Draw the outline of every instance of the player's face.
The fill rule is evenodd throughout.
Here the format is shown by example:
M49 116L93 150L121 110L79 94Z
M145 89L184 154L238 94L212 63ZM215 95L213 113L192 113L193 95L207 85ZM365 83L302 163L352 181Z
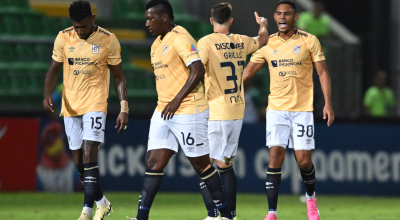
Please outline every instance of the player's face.
M93 29L95 17L93 14L93 16L89 16L86 18L79 22L73 21L73 25L74 29L78 35L80 39L87 39L90 35Z
M278 28L279 31L285 33L287 33L294 28L295 23L297 20L299 15L292 9L290 5L286 4L282 4L278 6L274 15L274 20L276 21Z
M164 20L161 13L157 12L157 9L153 8L149 8L145 13L146 21L146 26L151 34L155 36L158 36L163 34Z

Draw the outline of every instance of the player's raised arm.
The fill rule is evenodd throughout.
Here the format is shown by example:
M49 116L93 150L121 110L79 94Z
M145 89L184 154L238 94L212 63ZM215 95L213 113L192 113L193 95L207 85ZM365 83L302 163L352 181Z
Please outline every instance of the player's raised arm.
M186 98L200 82L203 77L204 77L205 71L203 64L201 61L196 61L192 63L191 63L188 67L190 71L190 74L185 84L176 96L163 110L161 114L161 117L168 120L173 118L174 115L180 106L180 105L184 98Z
M334 117L334 112L332 107L331 94L331 81L330 77L325 60L323 60L314 63L316 69L319 76L320 81L323 93L324 94L325 104L323 111L323 119L326 119L326 115L328 118L327 125L329 126L333 123L335 116Z
M114 85L115 89L120 101L121 105L121 111L117 119L115 128L117 128L120 123L120 129L119 127L118 133L119 133L123 132L126 128L128 123L128 113L129 111L127 97L127 89L125 76L124 76L122 67L122 63L120 63L116 65L108 65L113 76L114 80Z
M247 65L245 69L244 68L243 77L243 82L245 82L254 76L261 68L264 64L265 63L255 63L251 61L247 64Z
M44 109L50 112L54 112L53 108L53 103L51 95L51 93L56 85L57 81L57 76L63 65L63 64L64 63L53 60L46 74L45 81L44 92L43 99L43 103Z
M263 46L267 45L269 37L268 32L268 23L267 19L263 17L259 17L258 13L256 12L254 12L256 20L256 21L260 26L259 32L258 35L259 48L263 47Z

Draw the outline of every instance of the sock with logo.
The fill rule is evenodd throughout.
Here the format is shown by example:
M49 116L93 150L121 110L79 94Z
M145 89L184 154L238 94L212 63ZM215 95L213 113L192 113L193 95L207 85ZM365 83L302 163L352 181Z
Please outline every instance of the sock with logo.
M222 168L218 167L219 172L221 177L221 180L223 188L224 195L227 203L228 209L231 211L232 217L236 217L236 205L237 185L237 181L233 166L231 166L227 168Z
M155 197L161 185L163 177L163 171L150 170L146 170L145 176L144 179L143 186L139 199L139 204L138 209L137 220L148 220L149 216L150 209L154 200Z
M279 187L281 180L281 168L269 168L268 166L267 175L267 179L266 183L267 195L268 199L269 211L276 211L277 209L278 197Z
M219 216L219 212L217 208L214 203L209 190L208 190L207 186L201 178L200 179L200 187L202 196L208 213L208 216L213 217L217 217Z
M232 219L232 216L226 204L223 192L221 181L217 171L212 165L211 167L201 174L200 175L201 178L205 183L210 192L212 198L216 207L217 207L221 214L221 217L226 217L224 218Z
M315 171L314 165L312 165L311 169L307 171L300 169L301 175L306 189L307 193L308 196L312 196L314 194L315 186L316 182Z
M84 164L83 180L84 182L84 207L93 208L94 201L96 197L98 188L99 188L98 183L99 175L99 171L98 167L97 162L92 162Z

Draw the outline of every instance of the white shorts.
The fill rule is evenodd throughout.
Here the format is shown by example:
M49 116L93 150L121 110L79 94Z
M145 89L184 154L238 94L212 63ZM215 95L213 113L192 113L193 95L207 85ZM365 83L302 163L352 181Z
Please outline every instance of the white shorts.
M196 114L175 115L169 120L164 120L161 116L161 112L155 111L151 119L148 144L148 150L163 149L169 149L174 151L177 153L180 145L187 157L197 157L209 154L209 147L207 135L208 128L207 124L209 116L209 111L208 109L200 113L196 110Z
M208 135L210 146L210 158L216 159L224 162L228 164L232 161L237 151L239 138L243 122L243 118L238 120L232 120L208 121Z
M102 143L104 142L104 134L105 130L106 114L103 112L95 111L93 112L88 112L82 116L68 117L64 117L64 121L66 134L68 139L69 147L72 150L77 150L81 148L82 142L84 140L94 141Z
M267 132L266 145L269 147L276 146L280 146L286 148L289 144L289 148L294 148L294 150L308 150L315 149L314 132L314 125L313 112L292 112L286 111L268 110L266 118L267 118L267 124L266 128Z

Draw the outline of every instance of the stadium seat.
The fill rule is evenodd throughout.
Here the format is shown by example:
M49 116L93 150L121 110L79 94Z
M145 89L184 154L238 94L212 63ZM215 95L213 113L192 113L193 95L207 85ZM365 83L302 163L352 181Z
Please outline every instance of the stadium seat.
M15 50L17 55L17 59L16 61L28 62L35 61L36 57L34 53L34 51L32 45L28 44L20 43L16 45Z
M4 43L0 43L0 62L12 62L16 61L15 48L13 44Z
M170 0L169 2L171 3L172 7L173 7L175 20L179 22L180 21L195 21L199 20L197 16L192 15L188 13L185 7L185 2L182 0Z
M19 15L13 14L7 14L3 16L1 24L2 25L4 26L4 34L13 35L19 35L23 33L22 21L19 19Z
M38 36L36 35L41 35L43 31L40 23L41 19L41 16L38 14L30 13L32 14L26 14L22 16L22 18L23 34L28 35L33 35Z
M28 70L29 84L29 89L32 94L38 95L42 94L44 86L45 74L46 74L44 70L30 69L32 70Z
M12 7L13 6L14 6L18 8L29 8L28 0L11 0L10 2Z
M145 20L144 13L144 7L145 5L143 0L119 0L117 1L113 1L113 14L115 18L120 18L136 20Z
M35 62L36 61L45 62L49 62L51 61L52 51L52 45L50 44L38 44L40 43L34 45Z

